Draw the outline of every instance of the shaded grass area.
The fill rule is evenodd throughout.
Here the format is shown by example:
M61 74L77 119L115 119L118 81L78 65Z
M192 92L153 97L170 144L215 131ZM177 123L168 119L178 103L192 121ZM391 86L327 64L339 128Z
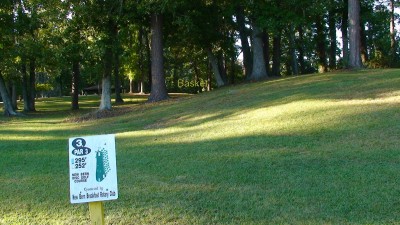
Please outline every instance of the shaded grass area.
M98 102L92 97L82 99L83 110L70 114L68 99L50 99L38 102L39 112L23 118L2 118L0 125L0 181L2 185L0 195L0 224L88 224L87 204L70 205L69 198L67 139L72 136L117 133L117 161L120 199L106 203L106 223L111 224L400 224L400 122L400 70L366 70L366 71L296 77L241 85L221 89L211 92L156 104L135 105L135 96L127 97L132 101L117 107L131 107L130 112L121 116L80 123L65 122L65 118L78 117L97 107Z

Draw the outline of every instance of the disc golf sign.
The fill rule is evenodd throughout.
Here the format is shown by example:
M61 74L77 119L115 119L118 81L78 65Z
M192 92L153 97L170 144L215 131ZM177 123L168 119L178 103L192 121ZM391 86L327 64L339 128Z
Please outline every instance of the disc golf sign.
M117 176L115 142L115 135L101 135L97 136L92 136L69 138L69 163L70 177L70 199L71 203L76 203L95 202L109 200L114 200L118 198Z

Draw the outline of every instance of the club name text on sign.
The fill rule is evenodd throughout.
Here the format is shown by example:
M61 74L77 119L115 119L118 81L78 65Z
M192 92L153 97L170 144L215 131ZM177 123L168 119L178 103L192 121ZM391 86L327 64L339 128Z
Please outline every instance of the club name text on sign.
M69 178L70 182L70 199L71 203L80 203L101 201L110 200L114 200L118 198L117 174L115 140L115 135L100 135L96 136L92 136L69 138L69 168L70 174Z

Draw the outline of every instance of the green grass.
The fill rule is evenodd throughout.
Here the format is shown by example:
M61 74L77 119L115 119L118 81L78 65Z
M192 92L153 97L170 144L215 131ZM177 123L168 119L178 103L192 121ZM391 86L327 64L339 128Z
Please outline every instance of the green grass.
M22 118L0 118L0 224L89 224L87 204L69 204L69 196L67 139L73 136L116 133L119 192L119 200L106 202L106 223L111 224L400 224L400 70L367 70L358 72L347 72L295 77L236 86L156 104L137 104L143 100L133 96L125 96L129 101L120 107L132 107L131 112L120 116L81 123L65 122L67 118L76 117L98 106L96 97L82 97L82 110L73 114L69 110L68 98L47 99L37 103L38 112Z

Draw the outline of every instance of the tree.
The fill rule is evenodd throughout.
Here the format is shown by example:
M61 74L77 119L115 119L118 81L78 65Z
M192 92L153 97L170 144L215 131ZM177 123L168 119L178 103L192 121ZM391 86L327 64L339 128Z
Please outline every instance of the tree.
M341 21L342 44L342 63L344 68L346 68L348 67L349 59L349 46L348 27L349 27L348 18L349 12L348 14L349 5L349 1L347 0L342 0L343 2L343 7L341 11L342 12Z
M249 32L246 26L246 22L244 8L241 4L235 7L236 13L235 13L237 24L237 28L239 32L241 44L241 47L243 55L243 63L245 71L245 76L248 80L249 79L251 74L252 74L252 63L253 65L250 46L248 40L249 35L248 34Z
M11 68L14 64L12 58L15 45L15 36L13 28L14 26L14 13L13 8L14 6L12 1L4 1L0 3L0 34L1 32L0 41L0 95L3 101L4 114L8 116L15 116L20 114L17 112L15 107L13 107L12 100L10 94L7 89L3 72L5 70L12 70Z
M80 65L79 60L74 60L72 64L72 89L71 94L72 98L71 103L71 108L72 110L76 110L79 109L79 91L80 73Z
M336 41L337 37L336 32L336 22L337 18L336 14L337 12L337 8L335 0L330 0L330 9L328 13L328 17L329 35L329 69L331 70L335 70L336 68L336 57L337 45Z
M4 111L4 115L9 116L16 116L21 114L17 113L12 104L12 102L9 94L5 85L4 79L2 74L0 70L0 92L3 102Z
M391 55L392 61L395 61L397 58L397 45L396 38L395 19L395 9L396 1L394 0L390 0L389 4L390 10L390 28L391 52L390 51Z
M362 67L360 45L361 38L360 33L360 0L349 0L348 7L349 29L349 42L350 46L349 51L349 68L354 69L359 69Z
M151 72L152 78L151 89L151 93L148 99L149 102L155 102L165 100L169 98L166 88L165 79L164 69L163 42L163 34L162 30L163 26L163 15L159 13L153 13L151 17Z
M101 44L102 54L103 52L101 60L103 67L103 72L101 90L102 92L100 105L98 111L111 110L112 106L111 99L111 78L113 70L119 73L119 67L117 71L113 66L115 64L116 54L120 53L117 51L116 46L118 46L118 30L119 22L121 22L120 18L123 14L123 10L125 5L123 0L114 1L110 0L104 1L96 1L91 7L92 13L95 13L99 15L104 15L101 17L97 17L91 20L91 25L98 33L101 37L98 44ZM120 56L118 55L118 60Z
M317 31L316 35L317 49L316 49L318 57L318 71L319 73L323 73L327 72L327 66L326 47L326 43L325 26L325 22L323 17L321 16L317 16L316 19L316 27Z
M262 33L258 25L254 24L253 25L253 32L252 36L253 42L252 46L253 58L253 66L251 75L249 79L252 80L257 80L264 79L268 77L264 58L263 48Z
M110 33L107 33L104 43L104 53L102 58L103 64L103 73L101 90L102 90L101 96L101 100L99 108L99 111L107 110L111 110L112 106L111 101L111 79L112 69L113 49L113 45ZM109 32L113 27L112 23L114 21L110 20L108 22L108 26Z

